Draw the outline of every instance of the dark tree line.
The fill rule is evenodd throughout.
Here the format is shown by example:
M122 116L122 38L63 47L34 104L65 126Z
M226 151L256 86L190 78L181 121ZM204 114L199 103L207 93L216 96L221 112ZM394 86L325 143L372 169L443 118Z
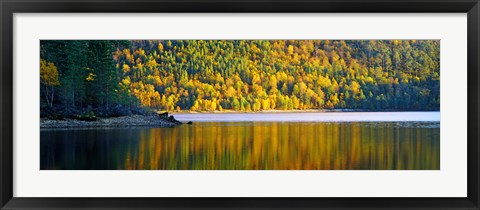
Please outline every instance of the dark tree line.
M127 105L124 101L125 97L129 97L127 92L121 91L118 89L121 76L116 69L112 54L117 48L129 47L129 41L66 40L42 40L40 49L41 61L41 88L54 90L55 96L50 93L42 92L41 105L43 115L57 114L70 115L81 114L87 111L94 111L106 116L114 114L111 109L118 105ZM45 103L47 98L50 98L49 103Z

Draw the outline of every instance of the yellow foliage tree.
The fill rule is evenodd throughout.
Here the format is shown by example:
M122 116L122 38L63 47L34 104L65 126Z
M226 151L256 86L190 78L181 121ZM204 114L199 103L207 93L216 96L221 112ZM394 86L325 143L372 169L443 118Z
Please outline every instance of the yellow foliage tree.
M48 62L42 59L40 61L40 81L43 87L44 93L45 98L48 105L48 106L53 107L54 93L55 88L53 87L60 85L60 83L58 79L58 72L57 67L53 64L55 63Z

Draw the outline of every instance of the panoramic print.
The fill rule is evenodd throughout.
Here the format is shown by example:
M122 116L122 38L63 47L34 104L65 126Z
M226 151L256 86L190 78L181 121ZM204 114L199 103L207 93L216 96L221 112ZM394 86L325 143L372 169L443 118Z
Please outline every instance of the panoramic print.
M40 85L40 170L440 170L440 40L40 40Z

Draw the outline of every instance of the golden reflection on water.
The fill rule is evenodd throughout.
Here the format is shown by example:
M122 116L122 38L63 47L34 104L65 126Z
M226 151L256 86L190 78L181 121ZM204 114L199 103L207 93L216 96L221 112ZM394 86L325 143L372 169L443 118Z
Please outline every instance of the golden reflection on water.
M148 128L126 129L41 131L41 169L117 169L140 170L148 169L157 170L309 170L386 170L397 169L435 170L440 169L440 140L439 127L422 124L372 123L316 123L294 122L208 122L181 126L174 128Z

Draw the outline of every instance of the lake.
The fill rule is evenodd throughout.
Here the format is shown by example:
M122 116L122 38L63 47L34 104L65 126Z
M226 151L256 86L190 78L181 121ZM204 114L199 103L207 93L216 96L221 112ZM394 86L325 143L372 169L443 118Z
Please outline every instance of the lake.
M174 114L176 118L183 121L195 121L190 125L183 125L172 128L121 128L99 129L42 129L40 144L40 169L45 170L436 170L440 169L440 112L354 113L327 113L265 113L243 114L232 113L224 114Z

